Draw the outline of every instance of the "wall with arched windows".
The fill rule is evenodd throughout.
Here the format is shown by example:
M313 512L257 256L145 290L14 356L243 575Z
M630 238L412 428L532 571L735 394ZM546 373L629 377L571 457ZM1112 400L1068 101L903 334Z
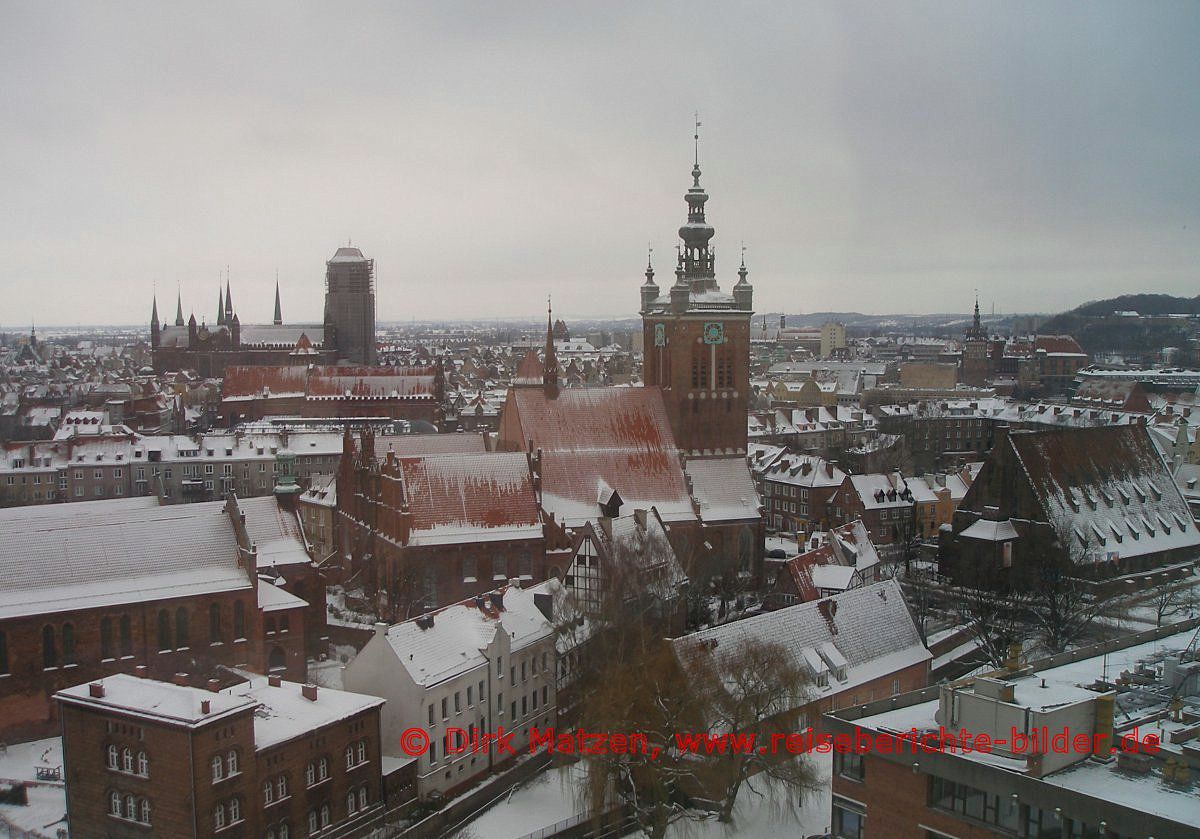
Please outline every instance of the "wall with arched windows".
M265 670L269 651L261 637L260 614L248 589L178 601L130 603L50 615L37 615L0 621L0 732L0 741L57 734L56 711L51 697L59 690L118 672L134 674L141 665L151 677L168 679L178 672L202 673L217 665L248 665L255 670ZM302 681L306 675L303 642L281 644L288 653L286 677ZM303 618L292 618L293 635L303 635ZM239 611L243 640L234 640Z

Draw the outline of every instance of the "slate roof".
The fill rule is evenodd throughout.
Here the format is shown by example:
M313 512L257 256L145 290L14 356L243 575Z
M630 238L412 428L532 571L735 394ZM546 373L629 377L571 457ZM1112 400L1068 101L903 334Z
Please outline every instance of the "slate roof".
M0 533L4 533L4 549L0 553L0 619L250 588L250 582L236 560L237 542L223 501L157 507L155 499L129 499L0 509Z

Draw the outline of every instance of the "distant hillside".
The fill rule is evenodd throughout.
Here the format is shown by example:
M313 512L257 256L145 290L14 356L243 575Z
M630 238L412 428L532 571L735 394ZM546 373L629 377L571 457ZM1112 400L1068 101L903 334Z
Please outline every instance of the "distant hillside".
M1194 324L1186 321L1148 320L1144 316L1163 316L1175 314L1200 314L1200 297L1190 298L1159 294L1132 294L1086 303L1070 311L1054 316L1043 323L1038 331L1044 334L1072 334L1089 354L1112 352L1126 354L1152 354L1163 347L1186 347L1195 330ZM1137 311L1143 318L1120 317L1114 313Z

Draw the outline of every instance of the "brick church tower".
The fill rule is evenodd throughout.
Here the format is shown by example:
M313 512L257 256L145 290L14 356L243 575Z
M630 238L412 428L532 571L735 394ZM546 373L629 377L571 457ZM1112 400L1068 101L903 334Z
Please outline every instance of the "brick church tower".
M978 297L976 297L972 326L965 331L963 344L961 381L966 384L981 387L985 385L990 374L988 354L989 346L988 336L981 324Z
M644 386L661 388L678 447L689 456L745 453L747 446L747 417L749 393L749 353L753 290L747 278L744 255L732 293L722 292L715 279L715 256L710 244L715 232L704 216L708 196L700 184L697 131L693 185L684 195L688 210L687 222L678 230L683 245L679 247L674 284L662 295L648 263L645 282L641 287L641 310L644 332Z

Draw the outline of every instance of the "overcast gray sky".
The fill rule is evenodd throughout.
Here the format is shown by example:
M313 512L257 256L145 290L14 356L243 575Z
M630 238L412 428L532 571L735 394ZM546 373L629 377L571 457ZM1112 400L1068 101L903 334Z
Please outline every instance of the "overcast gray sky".
M172 317L177 284L187 309L213 319L219 273L231 266L235 304L244 322L270 319L275 271L280 273L286 321L321 318L324 262L348 236L376 261L381 319L537 314L550 292L564 316L633 314L649 239L661 280L668 283L691 161L692 111L701 112L701 156L721 283L731 287L743 239L759 311L933 312L969 310L973 288L1003 311L1055 310L1123 291L1200 293L1200 2L913 2L825 3L455 3L20 3L0 0L0 324L147 322L154 282L163 315Z

